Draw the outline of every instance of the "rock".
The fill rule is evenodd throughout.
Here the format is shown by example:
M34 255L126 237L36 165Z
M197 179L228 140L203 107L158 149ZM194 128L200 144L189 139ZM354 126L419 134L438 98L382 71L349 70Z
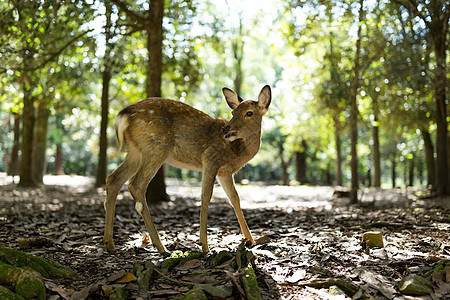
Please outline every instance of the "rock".
M334 296L345 295L345 292L337 286L335 285L334 285L329 288L328 293L329 294Z
M367 232L362 235L363 244L368 248L384 248L384 246L383 237L381 232Z
M399 289L402 294L419 296L428 295L432 293L433 291L433 284L428 280L418 275L413 274L407 276L400 281L399 285Z

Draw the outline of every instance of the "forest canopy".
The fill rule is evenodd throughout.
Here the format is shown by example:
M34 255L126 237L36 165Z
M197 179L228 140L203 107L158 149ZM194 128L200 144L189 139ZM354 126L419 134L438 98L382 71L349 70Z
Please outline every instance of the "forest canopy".
M104 183L105 177L120 164L124 156L115 143L114 118L122 108L150 96L160 96L182 101L215 117L231 119L231 113L221 93L223 87L229 87L245 99L255 99L262 86L268 84L272 87L273 101L263 124L262 146L259 154L236 175L236 180L259 181L274 184L344 185L355 191L361 186L390 187L429 187L439 195L449 195L449 191L448 80L448 48L450 4L444 0L398 0L224 1L181 1L81 0L51 1L1 0L0 5L0 172L20 176L20 185L27 186L42 183L44 173L96 176L98 185ZM197 179L197 174L169 167L165 176Z

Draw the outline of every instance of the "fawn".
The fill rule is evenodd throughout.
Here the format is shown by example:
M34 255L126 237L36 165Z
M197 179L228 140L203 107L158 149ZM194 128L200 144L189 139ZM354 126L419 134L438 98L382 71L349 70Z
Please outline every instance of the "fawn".
M109 251L114 251L113 226L117 195L126 181L132 177L128 187L135 201L135 208L143 218L153 244L160 253L166 252L155 227L146 202L145 195L147 185L165 161L176 167L202 171L202 182L200 224L200 242L203 252L209 252L207 241L207 222L208 208L212 195L216 176L217 176L234 209L242 232L248 243L253 244L254 240L243 215L238 194L235 187L233 174L257 154L261 140L261 125L262 117L267 111L271 101L271 88L267 85L261 90L257 101L248 100L244 102L234 91L223 87L223 93L229 106L233 111L233 118L229 121L212 117L184 103L162 98L149 98L129 106L120 111L116 119L115 129L120 149L125 142L127 149L127 156L119 167L106 178L105 223L104 242Z

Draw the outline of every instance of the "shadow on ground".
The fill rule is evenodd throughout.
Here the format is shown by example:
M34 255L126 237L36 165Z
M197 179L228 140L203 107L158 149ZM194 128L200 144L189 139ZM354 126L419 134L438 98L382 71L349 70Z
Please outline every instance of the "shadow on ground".
M307 297L321 299L329 297L327 286L307 286L312 280L341 279L377 298L400 296L397 284L403 276L432 268L439 259L450 259L449 231L450 227L449 211L419 197L412 191L363 190L361 205L349 206L348 199L333 197L334 189L329 187L269 187L252 185L238 187L245 216L256 242L251 251L258 256L255 265L258 282L264 299L303 299ZM37 189L19 189L10 184L0 186L0 244L17 249L22 238L44 237L49 243L24 250L28 253L52 259L72 268L85 277L83 281L59 281L50 286L58 286L68 295L79 292L89 295L96 285L110 285L111 276L123 272L133 272L133 264L151 259L157 265L163 259L148 242L143 221L135 210L133 200L125 187L119 196L114 231L117 252L106 253L102 244L104 189L91 189L90 180L77 181L70 177L58 177L57 183ZM198 250L200 187L171 181L168 190L172 201L150 209L165 246L172 251ZM212 252L228 251L235 252L242 238L236 217L221 188L217 186L209 209L208 238ZM166 299L186 292L186 287L178 286L166 278L160 278L151 285L149 292L152 297ZM361 243L361 235L368 231L381 231L386 246L381 249L365 249ZM197 272L218 281L223 277L223 273L208 273L201 262L190 269L170 273L174 280L190 279L189 274ZM133 296L137 295L136 286L132 282L125 284ZM444 294L446 289L436 283L434 293L438 295Z

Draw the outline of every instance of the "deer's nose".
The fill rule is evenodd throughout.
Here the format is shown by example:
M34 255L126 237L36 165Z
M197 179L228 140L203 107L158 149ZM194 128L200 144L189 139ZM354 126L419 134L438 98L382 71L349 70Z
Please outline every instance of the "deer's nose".
M230 130L230 126L225 126L222 128L222 132L225 134L229 132Z

